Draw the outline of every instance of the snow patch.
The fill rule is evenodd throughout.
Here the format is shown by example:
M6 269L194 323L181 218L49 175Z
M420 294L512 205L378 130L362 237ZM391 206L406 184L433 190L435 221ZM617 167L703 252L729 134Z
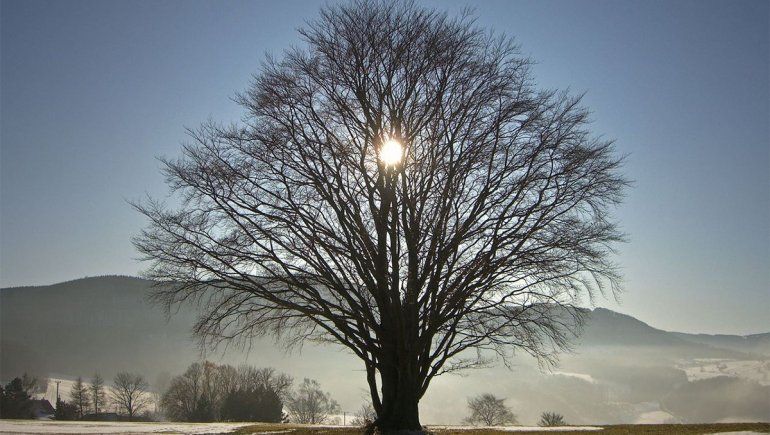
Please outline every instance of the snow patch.
M20 420L0 420L0 433L61 434L110 434L129 433L134 434L157 433L165 433L190 435L199 434L211 434L232 432L242 427L253 425L253 423L180 423L158 422L147 423L133 422L82 422L52 421Z
M582 373L556 371L551 372L555 375L559 375L577 378L593 384L597 383L596 382L596 381L591 375Z

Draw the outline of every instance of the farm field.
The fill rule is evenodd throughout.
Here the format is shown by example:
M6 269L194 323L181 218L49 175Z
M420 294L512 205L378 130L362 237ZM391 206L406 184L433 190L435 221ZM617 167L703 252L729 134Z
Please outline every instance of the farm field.
M150 433L173 434L224 434L245 435L249 434L334 435L353 435L363 433L359 428L339 426L323 426L279 424L229 423L186 423L164 422L141 423L121 422L69 422L22 420L0 420L0 434L145 434ZM428 433L439 435L496 435L509 433L524 434L540 434L557 433L561 434L598 433L609 435L640 434L650 435L661 434L744 434L770 433L770 423L722 423L718 424L648 425L570 426L547 428L520 426L478 428L463 426L427 426Z

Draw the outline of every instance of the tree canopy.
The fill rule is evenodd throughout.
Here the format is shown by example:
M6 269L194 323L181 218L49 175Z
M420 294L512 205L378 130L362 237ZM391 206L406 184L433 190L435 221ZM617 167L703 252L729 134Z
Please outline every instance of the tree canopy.
M435 375L485 364L484 349L506 358L515 350L527 352L549 363L580 327L580 311L572 309L583 298L619 290L619 275L611 259L612 245L623 238L609 212L621 199L625 182L612 143L590 134L589 113L576 98L564 92L537 89L530 71L531 62L508 37L495 35L475 25L470 14L454 17L407 2L356 1L322 8L319 17L300 30L305 46L288 50L279 58L269 57L249 88L236 97L244 112L243 122L229 126L209 122L192 130L179 159L164 159L164 172L180 203L172 207L151 199L135 205L151 222L134 243L150 264L146 276L161 282L155 297L168 307L186 300L198 301L206 309L195 330L212 343L273 333L290 343L311 340L339 343L363 360L379 427L385 429L419 429L418 403Z

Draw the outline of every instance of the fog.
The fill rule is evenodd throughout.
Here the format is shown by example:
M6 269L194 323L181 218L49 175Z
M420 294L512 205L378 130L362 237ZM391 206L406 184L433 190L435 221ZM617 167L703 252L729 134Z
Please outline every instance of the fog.
M533 358L519 355L506 367L500 360L490 367L436 377L421 402L421 419L428 424L459 424L467 414L467 398L486 392L505 398L521 424L534 424L543 411L560 412L570 424L694 422L765 420L770 416L770 334L751 336L694 336L658 330L634 318L604 309L595 309L572 353L562 354L558 366L541 368ZM167 320L162 311L145 300L151 282L128 277L104 277L73 281L52 286L5 289L0 291L0 335L1 343L0 375L3 381L26 372L63 379L88 378L97 370L109 382L115 373L126 370L143 374L157 391L163 391L171 376L179 374L193 361L204 359L236 365L247 363L259 367L271 366L295 377L295 382L305 377L317 379L349 414L357 410L369 397L362 366L354 356L339 347L308 344L288 350L270 338L255 339L250 345L201 350L189 331L197 315L192 307L182 307Z

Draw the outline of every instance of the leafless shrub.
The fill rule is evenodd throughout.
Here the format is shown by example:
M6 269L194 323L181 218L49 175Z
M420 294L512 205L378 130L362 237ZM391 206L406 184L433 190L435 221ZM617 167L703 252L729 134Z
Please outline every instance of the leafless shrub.
M468 400L468 407L470 411L470 415L466 418L466 422L474 425L495 426L501 426L516 423L516 418L512 411L505 405L505 399L499 398L491 394L487 393L472 398Z

